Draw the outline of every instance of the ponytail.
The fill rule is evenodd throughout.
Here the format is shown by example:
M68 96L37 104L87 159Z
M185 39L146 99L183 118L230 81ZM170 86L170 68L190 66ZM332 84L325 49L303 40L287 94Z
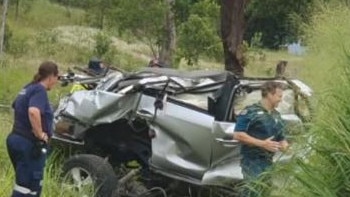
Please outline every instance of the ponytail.
M53 62L49 61L44 61L46 62L41 63L41 65L40 65L37 73L35 74L31 83L37 83L45 79L51 75L53 75L57 76L58 74L58 69L57 65Z
M33 78L32 82L30 83L37 83L41 81L42 79L41 75L38 73L36 73Z

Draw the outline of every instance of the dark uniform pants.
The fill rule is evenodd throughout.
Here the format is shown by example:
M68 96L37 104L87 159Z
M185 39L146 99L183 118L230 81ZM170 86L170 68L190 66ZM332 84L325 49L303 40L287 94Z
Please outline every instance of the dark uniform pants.
M247 184L243 189L241 193L240 197L260 197L269 196L268 193L269 193L268 188L271 184L270 181L268 174L264 174L272 165L272 157L271 159L261 158L244 158L244 156L241 162L242 172L242 173Z
M36 154L36 156L33 155L33 151L35 147L35 145L32 141L21 136L16 134L10 134L7 139L7 147L10 158L15 171L16 183L11 197L39 197L41 193L43 174L44 168L45 166L46 154Z

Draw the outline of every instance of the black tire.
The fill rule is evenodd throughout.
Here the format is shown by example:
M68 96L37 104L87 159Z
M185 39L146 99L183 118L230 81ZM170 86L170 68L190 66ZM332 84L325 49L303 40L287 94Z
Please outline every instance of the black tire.
M73 173L79 170L79 176L85 176L84 178L90 175L89 179L91 178L92 182L95 196L98 197L111 197L117 185L118 180L111 166L107 161L100 157L95 155L83 154L79 154L81 155L76 155L72 157L65 162L63 166L63 173L64 181L68 180L70 176L73 180ZM76 189L79 186L77 185Z

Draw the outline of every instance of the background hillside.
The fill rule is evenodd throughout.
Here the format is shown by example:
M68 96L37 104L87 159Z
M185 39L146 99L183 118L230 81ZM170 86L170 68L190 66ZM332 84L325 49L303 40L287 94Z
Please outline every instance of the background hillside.
M14 91L16 92L25 81L29 81L33 68L46 58L58 62L63 73L69 67L86 65L89 59L94 56L100 57L110 64L121 68L125 70L132 71L144 66L152 59L158 56L155 50L160 47L154 42L153 36L157 37L161 32L151 32L150 36L147 28L137 28L131 25L123 24L130 20L130 24L138 25L137 21L148 24L147 20L141 20L146 13L140 13L136 17L134 12L122 12L119 7L119 14L106 12L104 1L60 1L34 0L24 1L10 1L5 39L5 55L0 62L2 68L0 86L0 100L8 102ZM178 13L183 25L191 26L190 21L191 16L201 16L200 20L204 20L196 27L190 30L195 38L188 39L181 44L182 37L187 37L189 32L183 34L179 24L178 36L179 44L172 66L181 69L224 69L223 58L220 39L216 33L210 34L211 38L206 35L199 34L203 29L203 25L208 27L208 32L216 32L218 20L218 6L210 0L192 2L180 1L178 9L187 13ZM255 37L246 47L246 72L248 76L258 75L273 76L274 69L279 60L289 60L289 75L294 77L300 74L300 70L304 67L302 61L304 57L290 55L285 51L263 50L263 38ZM103 28L96 24L96 19L103 10L104 16ZM207 54L214 45L218 48L211 55ZM138 34L131 32L143 32L144 37L140 38ZM160 22L152 19L156 16L151 15L149 18L155 23ZM133 16L135 18L122 21L123 17L127 18ZM195 53L188 54L185 50L194 51L195 46ZM203 43L203 39L212 41ZM152 43L147 42L148 36ZM154 4L161 8L163 5ZM109 18L115 15L115 19ZM70 2L69 7L65 5ZM150 1L156 4L157 1ZM19 2L18 9L16 2Z

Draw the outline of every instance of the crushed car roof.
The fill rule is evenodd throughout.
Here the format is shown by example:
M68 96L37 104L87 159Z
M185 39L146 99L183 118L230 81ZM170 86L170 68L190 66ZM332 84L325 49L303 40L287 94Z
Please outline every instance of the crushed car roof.
M210 78L216 81L223 80L225 80L227 75L231 72L219 70L197 70L193 71L179 70L167 68L145 68L140 71L140 73L152 73L160 75L163 75L171 77L175 77L193 79L206 78Z

